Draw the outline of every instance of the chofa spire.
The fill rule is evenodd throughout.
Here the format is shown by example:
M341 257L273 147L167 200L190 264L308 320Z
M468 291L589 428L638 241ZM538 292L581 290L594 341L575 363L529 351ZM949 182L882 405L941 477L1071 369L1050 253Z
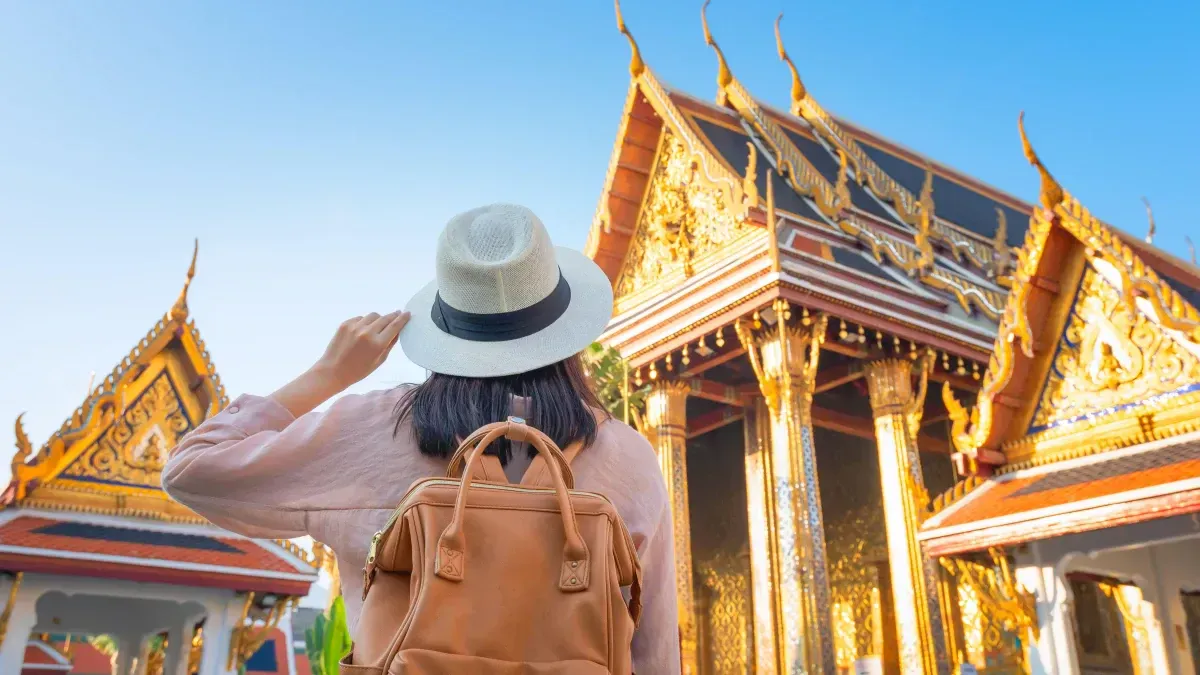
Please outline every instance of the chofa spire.
M796 67L786 51L781 37L780 26L783 15L782 11L778 16L774 24L776 42L779 58L787 64L790 70L792 78L791 93L791 113L797 116L801 115L800 103L808 95Z
M636 79L645 71L645 64L641 56L639 48L634 38L626 27L621 11L620 0L614 0L615 10L618 30L627 38L631 48L631 58L629 69L631 76Z
M1053 177L1043 164L1032 147L1025 130L1023 122L1024 112L1020 112L1018 120L1018 125L1024 153L1027 160L1039 171L1041 178L1041 184L1040 201L1044 208L1051 210L1063 200L1064 196L1063 188Z
M725 98L725 88L732 82L733 78L731 71L720 48L713 37L709 28L706 15L706 10L711 0L705 0L702 6L701 11L702 26L706 44L712 47L716 54L718 59L718 75L717 79L718 85L718 103L723 105Z

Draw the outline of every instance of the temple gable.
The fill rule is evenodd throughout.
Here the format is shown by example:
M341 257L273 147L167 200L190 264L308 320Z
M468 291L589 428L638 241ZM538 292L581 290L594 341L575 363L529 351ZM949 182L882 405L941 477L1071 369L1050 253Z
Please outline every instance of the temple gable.
M646 289L670 287L715 263L718 251L758 229L730 209L722 192L703 183L697 176L698 166L683 142L674 134L664 133L658 149L658 156L632 241L615 285L618 300L641 295Z
M1083 276L1047 376L1028 433L1035 433L1091 415L1108 413L1145 403L1158 396L1186 393L1200 388L1200 358L1140 311L1123 301L1118 291L1097 271L1088 267Z
M179 299L36 453L17 421L18 451L12 462L13 481L0 501L0 509L13 506L168 520L201 522L198 516L169 498L161 488L161 473L168 451L190 430L226 405L227 399L195 325L187 319L186 284ZM194 256L187 283L194 275Z

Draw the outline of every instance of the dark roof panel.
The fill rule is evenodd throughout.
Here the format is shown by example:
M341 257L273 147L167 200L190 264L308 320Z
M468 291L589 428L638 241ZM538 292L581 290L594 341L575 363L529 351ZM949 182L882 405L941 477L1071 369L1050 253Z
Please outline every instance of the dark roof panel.
M836 247L829 247L835 262L850 268L890 282L897 281L881 268L878 263L870 259L864 254L858 251Z
M837 157L816 141L794 130L785 128L785 132L791 141L812 164L815 169L830 183L836 185L840 171L840 163ZM854 181L847 181L853 205L862 210L888 222L897 222L896 218L860 185Z
M1170 287L1178 293L1194 307L1200 308L1200 289L1195 288L1173 278L1165 275L1160 272L1159 275Z
M749 150L746 144L750 139L745 133L693 116L691 119L727 163L736 170L744 171L749 157ZM816 222L820 222L824 220L806 200L794 192L778 174L774 174L773 185L776 207L780 209ZM761 198L765 200L767 187L766 182L767 173L764 161L759 168L756 182Z
M936 214L940 217L983 236L990 238L994 236L998 223L996 207L1004 209L1007 222L1007 241L1010 246L1018 247L1022 245L1027 228L1029 216L959 183L948 179L935 172L933 183L933 196ZM925 169L913 163L859 140L860 145L869 157L887 174L915 195L920 195L925 179Z

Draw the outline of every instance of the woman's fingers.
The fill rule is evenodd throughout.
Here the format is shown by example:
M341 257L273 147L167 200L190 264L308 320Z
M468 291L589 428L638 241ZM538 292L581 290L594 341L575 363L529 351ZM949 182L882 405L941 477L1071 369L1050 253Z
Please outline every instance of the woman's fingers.
M410 317L409 312L400 312L395 314L381 331L380 336L389 346L389 350L392 347L398 338L399 333L407 323Z
M387 330L391 322L397 317L403 313L402 309L382 316L376 315L376 318L372 321L368 327L368 331L372 333L381 334Z

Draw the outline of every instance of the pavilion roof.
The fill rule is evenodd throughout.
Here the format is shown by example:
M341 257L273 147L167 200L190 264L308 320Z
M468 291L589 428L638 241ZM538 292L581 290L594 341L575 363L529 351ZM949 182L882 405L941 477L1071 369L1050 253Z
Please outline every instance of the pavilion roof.
M1011 472L985 482L928 520L919 536L928 554L939 556L963 553L1052 537L1200 512L1200 432L1123 449Z
M167 452L178 439L229 402L194 321L190 321L186 295L195 271L195 252L184 287L173 306L111 371L54 434L35 452L18 416L16 424L17 451L12 460L12 480L0 501L0 509L17 506L67 510L165 520L201 521L189 511L171 500L161 488L161 471Z
M133 522L70 517L55 517L52 512L30 512L20 510L9 513L0 523L0 570L163 583L197 587L216 587L297 596L304 596L318 577L318 571L297 550L287 550L274 542L246 539L210 528L171 526L139 527Z
M25 434L19 416L16 423L17 451L12 460L12 481L0 498L0 570L19 571L28 567L89 576L176 578L179 570L206 570L224 583L262 585L306 591L323 562L323 553L311 555L290 542L263 542L213 535L161 534L162 523L206 527L207 521L173 499L161 488L161 472L169 450L188 432L228 404L228 398L194 322L189 319L187 293L195 273L195 250L183 289L173 305L37 452Z

